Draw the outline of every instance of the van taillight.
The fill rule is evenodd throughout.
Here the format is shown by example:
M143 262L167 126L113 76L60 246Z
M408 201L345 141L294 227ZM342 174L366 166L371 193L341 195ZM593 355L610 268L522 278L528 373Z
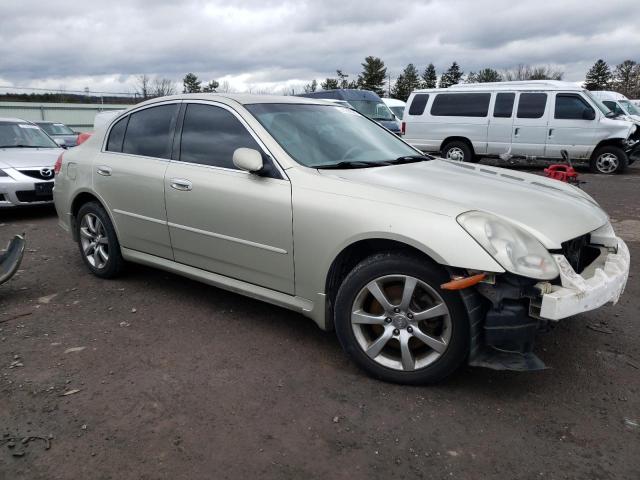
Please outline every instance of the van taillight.
M401 131L402 135L405 135L406 131L406 122L402 121L404 122L401 122Z
M57 159L54 166L54 174L57 175L59 174L61 170L62 164L63 153L61 153Z

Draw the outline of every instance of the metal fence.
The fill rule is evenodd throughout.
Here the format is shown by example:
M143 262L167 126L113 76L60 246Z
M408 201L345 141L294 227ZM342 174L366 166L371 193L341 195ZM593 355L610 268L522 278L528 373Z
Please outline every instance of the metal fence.
M96 113L109 110L120 110L130 107L130 105L102 104L55 103L8 102L0 102L0 118L12 117L35 122L40 121L53 121L63 123L76 131L92 131L94 120Z

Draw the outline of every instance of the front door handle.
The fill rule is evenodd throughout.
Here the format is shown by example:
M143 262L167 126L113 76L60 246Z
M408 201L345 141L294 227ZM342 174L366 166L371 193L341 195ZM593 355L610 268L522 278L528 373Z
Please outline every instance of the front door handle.
M553 136L553 133L554 129L552 128L550 129L549 130L548 136L551 137Z
M97 168L97 172L99 175L106 176L111 176L112 171L111 167L105 166L98 166Z
M188 180L184 179L176 178L174 178L170 180L170 184L171 188L182 191L191 191L192 189L192 182Z

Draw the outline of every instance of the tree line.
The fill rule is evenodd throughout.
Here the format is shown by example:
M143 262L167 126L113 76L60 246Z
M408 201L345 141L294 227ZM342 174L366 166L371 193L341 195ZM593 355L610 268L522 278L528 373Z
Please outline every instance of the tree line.
M635 99L640 98L640 64L632 60L626 60L619 64L613 69L602 59L598 59L595 63L589 70L586 75L584 87L589 90L612 90L622 94L631 99Z

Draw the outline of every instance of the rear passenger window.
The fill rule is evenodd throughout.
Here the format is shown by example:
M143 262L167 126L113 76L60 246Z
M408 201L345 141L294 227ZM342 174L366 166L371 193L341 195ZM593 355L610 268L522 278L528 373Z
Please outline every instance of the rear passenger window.
M515 93L499 93L496 95L496 99L494 107L493 117L500 118L509 118L512 116L513 108L515 97Z
M555 119L578 119L580 120L585 119L584 115L586 110L593 112L593 110L579 95L565 94L557 94L555 101L555 110L554 115Z
M234 165L232 159L234 151L238 148L244 147L262 151L257 143L247 130L233 114L222 108L209 105L197 104L188 104L184 119L181 139L180 156L180 161L233 169L237 169Z
M112 128L111 128L107 144L107 151L117 152L121 152L126 128L129 117L128 116L118 121Z
M476 117L487 117L491 93L460 93L458 94L438 94L435 98L431 110L431 115L438 116L453 116Z
M173 130L177 116L179 104L170 104L145 109L130 115L122 149L123 153L133 154L166 159L170 159L173 139Z
M423 115L424 111L429 98L429 94L416 94L413 99L411 105L409 109L409 115Z
M547 93L521 93L520 95L517 113L517 118L540 118L544 115L547 98Z

